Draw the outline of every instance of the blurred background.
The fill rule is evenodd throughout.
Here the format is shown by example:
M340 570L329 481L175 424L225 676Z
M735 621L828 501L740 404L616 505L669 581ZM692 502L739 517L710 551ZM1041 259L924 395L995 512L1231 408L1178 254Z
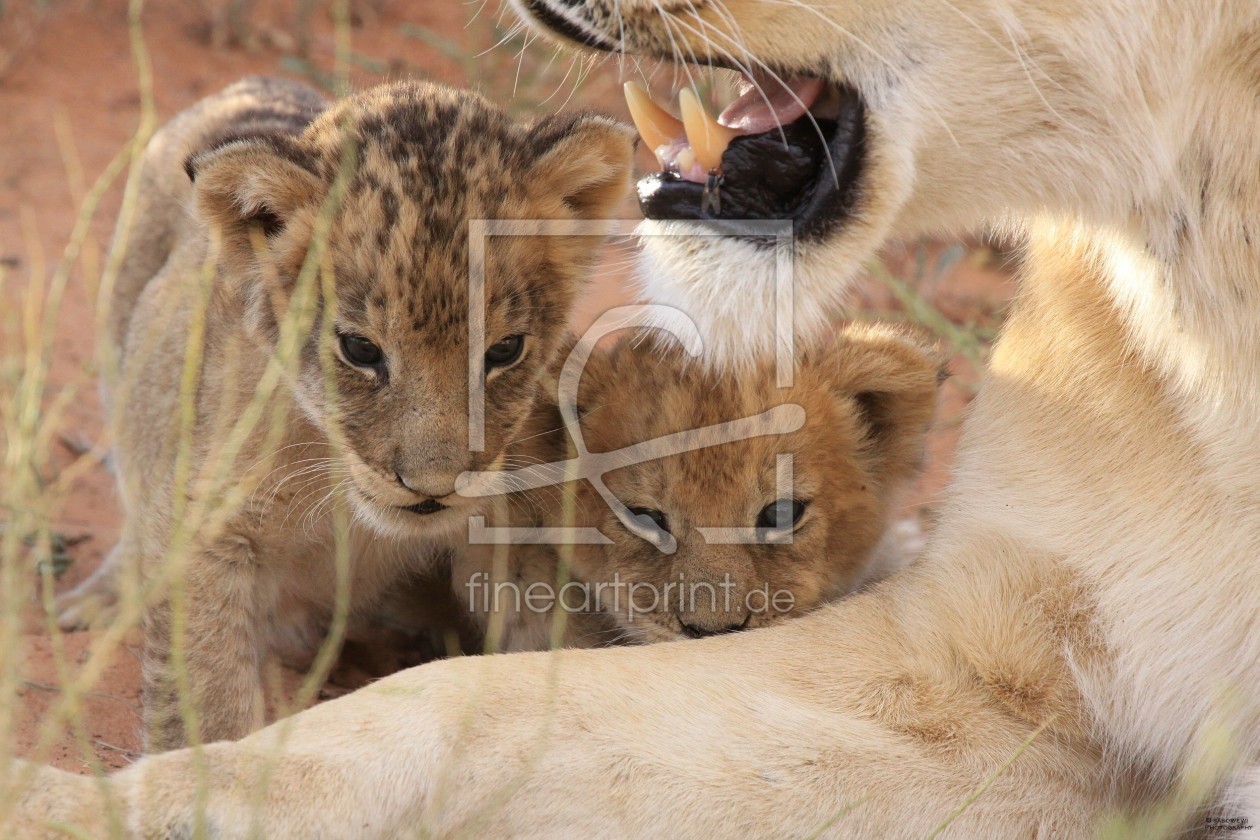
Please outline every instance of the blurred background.
M88 765L70 730L108 767L123 766L139 755L139 668L135 638L106 654L100 679L74 703L75 721L51 727L42 751L39 731L75 669L88 658L92 634L51 632L40 580L55 581L59 591L81 581L98 565L118 534L120 513L111 478L104 466L101 414L96 395L96 287L126 177L130 143L136 134L246 74L277 74L303 79L333 95L340 76L357 89L390 79L419 78L475 88L520 116L586 106L628 119L620 92L622 79L652 74L652 68L613 59L575 57L523 32L500 1L353 0L334 7L329 0L15 0L0 0L0 530L0 642L0 687L16 685L18 704L0 699L0 760L11 746L21 755L39 754L62 767L83 771ZM947 479L961 421L1012 290L1015 249L982 237L966 242L900 242L871 267L846 315L851 318L909 320L937 338L954 356L930 445L928 469L905 510L930 530L934 503ZM625 276L627 242L614 247L583 302L579 321L634 296ZM622 218L636 218L637 208L627 199ZM644 169L655 162L641 151Z

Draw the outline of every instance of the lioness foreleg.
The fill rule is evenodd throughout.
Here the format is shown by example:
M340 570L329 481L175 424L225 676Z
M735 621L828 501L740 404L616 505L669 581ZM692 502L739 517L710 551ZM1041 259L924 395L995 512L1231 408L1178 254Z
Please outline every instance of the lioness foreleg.
M726 837L795 836L925 837L947 822L954 836L1088 836L1115 802L1114 792L1097 780L1098 763L1078 714L1029 686L1055 691L1040 660L1030 672L990 668L985 650L945 645L941 622L962 619L925 611L938 592L907 608L911 596L895 580L811 616L763 630L645 647L460 658L414 668L280 722L237 742L149 757L108 779L138 837L192 831L198 812L212 835L243 836L256 829L269 838L333 836L623 836ZM1033 638L1035 623L1024 621L1020 639ZM204 805L198 806L197 779L205 779ZM811 641L831 639L822 658Z

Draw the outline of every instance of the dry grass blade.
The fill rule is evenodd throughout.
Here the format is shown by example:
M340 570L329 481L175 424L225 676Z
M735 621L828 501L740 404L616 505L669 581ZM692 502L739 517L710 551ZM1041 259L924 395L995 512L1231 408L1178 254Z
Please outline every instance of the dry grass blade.
M1047 728L1056 720L1053 716L1045 720L1024 740L1015 752L1000 765L961 803L930 832L925 840L932 840L937 837L943 832L958 818L977 802L992 786L1026 751Z

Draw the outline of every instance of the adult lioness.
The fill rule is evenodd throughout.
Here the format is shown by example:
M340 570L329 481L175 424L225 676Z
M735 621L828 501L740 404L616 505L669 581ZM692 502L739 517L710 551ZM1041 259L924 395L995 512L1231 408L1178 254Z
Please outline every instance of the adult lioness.
M1139 819L1167 800L1180 807L1137 836L1208 828L1199 807L1231 792L1230 825L1260 824L1260 577L1254 573L1260 544L1260 243L1254 222L1260 195L1260 149L1250 140L1260 119L1260 6L1249 0L1220 0L1207 6L1160 0L884 0L868 2L525 0L530 19L597 47L773 67L781 74L815 74L855 92L864 136L843 150L853 186L821 204L798 249L800 331L885 237L1015 219L1033 234L1022 290L969 423L948 509L923 561L880 586L797 622L678 645L448 661L399 675L290 721L287 753L276 759L280 726L235 743L147 759L101 783L43 770L20 802L16 831L39 836L50 821L100 827L106 791L134 833L160 836L189 830L204 778L206 825L226 835L257 826L271 837L478 833L484 835L789 836L924 837L944 825L953 837L1091 837L1112 813ZM741 243L695 243L655 260L658 293L704 299L707 312L757 314L757 253Z

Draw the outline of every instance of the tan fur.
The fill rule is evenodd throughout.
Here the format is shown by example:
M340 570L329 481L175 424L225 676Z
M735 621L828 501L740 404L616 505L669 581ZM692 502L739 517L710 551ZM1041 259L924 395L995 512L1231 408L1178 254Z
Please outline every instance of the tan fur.
M605 483L626 507L661 510L678 545L668 554L627 528L586 480L572 486L572 518L565 520L564 490L552 487L510 496L491 520L500 525L595 528L612 543L559 546L464 546L455 561L451 585L480 630L492 633L492 649L512 651L545 650L558 644L581 647L665 641L764 626L806 613L885 575L908 560L887 530L903 491L920 467L927 428L935 408L941 361L918 340L886 328L846 326L826 346L800 356L791 388L777 388L774 364L765 364L735 377L718 376L649 329L624 338L611 349L597 350L583 369L578 398L581 437L593 454L649 443L648 460L609 471ZM798 431L715 445L709 432L705 448L661 458L659 440L671 434L740 421L780 406L803 407L806 425ZM568 457L567 430L552 400L541 401L509 463L534 464ZM808 502L799 525L757 535L757 514L777 500L776 466L783 454L792 456L792 484L783 497ZM518 594L538 583L540 596L554 592L573 579L563 631L557 630L555 612ZM731 544L713 528L736 529L747 544Z
M381 838L422 830L437 836L724 836L961 837L1092 837L1117 817L1138 822L1132 836L1209 835L1204 812L1259 823L1260 687L1260 432L1260 237L1260 154L1252 138L1260 117L1260 7L1249 0L1188 4L1171 0L783 2L706 0L660 8L649 0L589 0L548 6L639 52L706 53L699 30L739 38L733 48L787 71L822 72L857 86L870 106L869 161L858 217L798 254L797 326L801 342L816 340L830 303L885 237L1006 222L1026 227L1032 239L1019 297L972 413L939 529L919 564L833 606L772 628L693 642L452 661L409 671L234 744L149 758L99 784L43 769L19 811L17 833L42 837L46 819L99 827L103 791L114 797L136 837L187 831L198 796L199 761L209 766L208 824L229 835L256 825L275 838L351 832ZM739 337L763 338L766 301L745 293L770 276L739 242L707 240L654 255L660 297L688 298L717 331L722 363L741 360ZM265 795L252 781L274 766Z
M559 117L521 126L475 95L406 82L372 89L320 112L316 95L295 83L249 79L196 106L158 134L146 155L137 237L113 299L115 338L123 340L121 379L115 391L118 469L127 515L119 562L165 592L167 570L174 567L187 615L183 629L172 628L169 597L159 596L145 616L145 713L151 749L181 746L191 735L177 697L177 669L183 666L202 741L238 737L261 725L260 670L263 657L273 648L299 660L313 652L313 631L332 614L337 590L337 508L345 513L351 606L364 606L408 568L425 563L463 522L469 506L453 493L455 478L466 469L492 469L534 405L539 379L557 352L576 289L592 259L598 239L500 237L486 244L486 341L516 334L528 336L521 361L486 374L486 447L475 454L468 445L468 275L471 219L599 219L624 191L632 145L623 127L597 116ZM262 419L233 456L233 435L284 336L284 319L301 281L310 243L332 190L338 203L322 264L336 297L332 325L317 314L313 331L300 339L297 375L264 396ZM186 345L204 329L204 358L196 360L190 459L185 465L179 443ZM367 336L387 354L384 365L373 370L350 364L332 331ZM228 517L204 522L185 557L180 553L181 525L226 504ZM184 665L171 664L168 647L174 631L187 639ZM448 508L424 515L400 508L436 498ZM335 302L319 295L318 312L328 313ZM187 470L187 492L179 495L181 470Z
M896 558L877 552L902 493L921 465L924 437L934 410L940 363L911 340L887 331L849 326L828 345L799 357L790 387L778 388L772 362L735 376L717 376L702 363L649 334L628 338L588 366L579 395L584 439L593 452L609 452L689 430L729 423L789 404L802 407L806 424L796 432L716 445L620 468L606 475L607 486L628 507L661 510L678 545L670 555L626 529L589 484L582 483L578 507L581 523L593 525L614 540L611 546L578 546L574 558L574 576L590 584L606 583L601 605L634 640L659 641L725 630L765 626L790 615L800 615L885 573ZM777 500L776 465L781 454L792 455L791 497L808 503L788 543L754 532L759 512ZM652 611L628 622L626 593L610 587L617 580L638 584ZM742 529L732 536L752 544L726 544L699 529ZM779 592L791 593L789 609L771 609L763 601Z

